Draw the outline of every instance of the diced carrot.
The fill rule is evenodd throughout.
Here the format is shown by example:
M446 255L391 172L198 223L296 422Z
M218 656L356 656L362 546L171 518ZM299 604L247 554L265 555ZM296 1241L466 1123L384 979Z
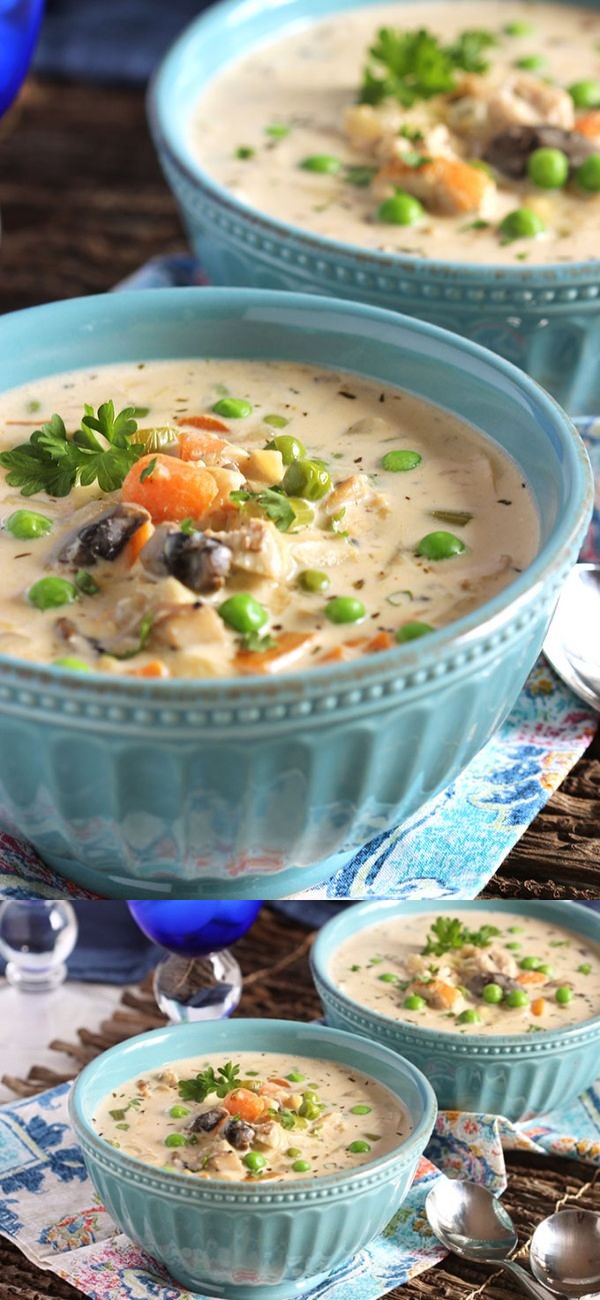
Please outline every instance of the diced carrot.
M540 971L531 970L527 970L520 973L517 978L519 983L523 985L537 985L547 983L547 975Z
M546 1001L544 997L540 997L531 1002L531 1010L532 1014L538 1017L542 1015L546 1005Z
M346 645L339 645L334 647L319 658L318 663L336 663L347 662L351 657L351 653Z
M289 667L299 658L312 639L310 634L289 632L277 635L277 643L275 647L269 650L261 651L239 651L233 662L235 670L243 674L262 674L273 673Z
M289 1081L283 1078L275 1076L269 1076L268 1082L282 1087L288 1091L290 1090Z
M392 647L394 643L394 638L390 633L383 631L375 635L367 644L366 650L370 652L377 652L384 651Z
M177 521L189 517L197 520L202 517L217 494L217 486L209 471L163 454L149 454L140 458L128 473L121 490L123 501L142 505L147 509L155 523L168 520Z
M363 636L356 638L348 639L345 644L349 647L354 648L359 648L365 646L367 642L367 638Z
M196 429L200 430L229 433L229 427L214 416L206 415L183 417L176 421L181 426L191 426Z
M179 456L184 461L195 461L200 460L210 463L217 463L228 443L212 433L193 430L189 431L184 430L179 436Z
M223 1100L224 1107L233 1115L237 1115L244 1121L251 1123L263 1115L268 1108L268 1101L247 1089L239 1088L229 1093Z
M125 558L126 562L129 567L133 566L143 548L150 539L154 531L154 526L150 521L146 521L133 535L126 547L125 552Z
M150 661L141 667L130 671L128 675L135 677L146 678L165 678L171 676L168 667L160 659L156 659Z
M588 138L595 139L600 139L600 109L596 109L580 116L575 121L575 130Z

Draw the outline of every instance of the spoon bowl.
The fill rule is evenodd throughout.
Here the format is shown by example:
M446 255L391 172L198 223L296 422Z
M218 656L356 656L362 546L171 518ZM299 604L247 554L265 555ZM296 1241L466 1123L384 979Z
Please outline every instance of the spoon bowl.
M546 657L557 674L580 698L600 712L600 564L580 563L573 568L564 586L543 646Z
M600 1214L574 1208L555 1213L538 1226L531 1241L530 1260L532 1270L536 1278L558 1294L577 1300L581 1300L600 1291Z

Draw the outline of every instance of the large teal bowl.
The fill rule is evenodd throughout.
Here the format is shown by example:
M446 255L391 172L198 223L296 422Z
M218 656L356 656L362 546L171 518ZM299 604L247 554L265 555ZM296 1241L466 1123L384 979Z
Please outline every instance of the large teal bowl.
M190 145L190 113L205 85L228 64L257 46L329 14L379 4L381 0L287 0L284 6L257 0L225 0L192 22L170 50L153 81L149 97L149 119L162 167L176 198L192 244L212 283L324 293L382 306L449 328L499 353L531 374L573 414L594 414L600 411L600 261L596 247L594 260L542 266L518 264L485 266L378 252L315 235L267 215L243 203L214 180L199 163ZM587 0L593 10L599 0ZM582 0L562 0L573 5Z
M137 1037L104 1053L83 1071L73 1089L70 1104L71 1119L93 1184L119 1227L135 1242L163 1263L178 1282L194 1291L231 1300L293 1300L342 1265L383 1229L405 1198L434 1125L437 1111L433 1090L417 1069L388 1049L324 1026L273 1020L237 1020L226 1022L174 1026ZM398 1150L357 1170L310 1180L247 1185L193 1178L150 1166L117 1150L97 1135L90 1122L99 1102L122 1082L181 1057L221 1052L228 1061L244 1050L282 1052L338 1062L369 1075L385 1085L404 1102L412 1118L413 1134Z
M275 679L147 681L90 673L86 675L0 656L0 820L27 836L49 865L81 885L111 897L280 897L327 878L370 838L408 817L461 771L504 720L539 652L560 587L578 552L591 511L592 478L584 448L566 417L529 378L488 352L426 324L362 305L271 292L179 289L114 294L47 306L0 318L0 389L61 370L129 359L207 356L288 359L347 370L410 389L481 427L515 458L534 492L541 520L541 548L533 563L501 593L479 610L422 640L347 665L325 666Z
M330 960L341 943L369 926L396 916L404 919L409 930L411 917L429 911L434 916L481 909L532 915L561 926L600 945L600 916L579 904L568 902L482 902L444 903L434 910L431 904L383 902L356 904L336 917L321 930L312 949L311 962L313 978L330 1025L365 1035L372 1041L395 1049L423 1072L435 1090L440 1108L502 1115L513 1121L525 1120L571 1102L600 1076L600 1016L565 1028L533 1034L484 1036L437 1031L396 1020L360 1005L339 991L330 974Z

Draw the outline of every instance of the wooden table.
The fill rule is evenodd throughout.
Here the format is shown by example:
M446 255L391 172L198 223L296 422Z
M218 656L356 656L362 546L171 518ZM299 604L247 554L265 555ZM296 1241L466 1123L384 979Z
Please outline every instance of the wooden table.
M106 290L153 255L184 248L184 238L174 203L160 173L146 129L143 95L140 91L30 82L9 121L0 126L0 210L3 226L0 262L0 312L49 300ZM595 742L498 871L487 893L507 897L600 898L600 736Z
M306 929L265 908L251 932L235 949L247 980L238 1014L263 1018L276 1017L307 1020L320 1015L320 1006L309 975L308 956L312 937ZM526 1259L528 1239L538 1222L564 1204L597 1210L600 1202L600 1171L582 1162L517 1153L507 1153L509 1184L504 1200L516 1224L523 1247L520 1258ZM66 1055L72 1058L71 1070L59 1069L54 1078L46 1066L33 1069L30 1079L7 1079L17 1094L31 1095L75 1075L87 1061L117 1041L164 1023L147 986L142 992L124 994L122 1007L102 1025L86 1025L65 1042L62 1038L51 1044L60 1055L58 1061L63 1061ZM403 1287L389 1293L391 1300L510 1300L520 1292L502 1275L449 1258ZM32 1265L13 1245L0 1238L0 1300L81 1300L80 1293L66 1283Z

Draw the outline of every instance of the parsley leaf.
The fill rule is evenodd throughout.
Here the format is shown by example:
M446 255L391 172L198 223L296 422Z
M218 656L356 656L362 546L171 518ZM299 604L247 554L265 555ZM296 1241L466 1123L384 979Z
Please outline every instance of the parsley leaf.
M488 70L489 62L482 57L483 51L497 44L497 39L491 32L479 29L468 29L461 33L459 37L448 48L448 53L456 68L469 72L481 74Z
M424 29L409 31L393 28L381 28L369 51L370 61L364 71L359 97L360 102L376 105L389 98L395 99L406 108L412 107L419 99L427 99L438 94L450 93L455 88L455 72L459 70L481 73L487 70L488 62L482 57L483 51L497 42L492 33L474 29L465 31L449 46L443 46L436 36Z
M254 503L261 509L280 531L286 532L295 521L296 516L292 506L285 494L274 489L268 488L259 492L254 493L244 489L237 490L230 493L230 499L239 504Z
M208 1067L193 1078L179 1081L178 1086L179 1095L184 1100L201 1102L214 1092L221 1099L240 1085L239 1075L240 1067L229 1062L224 1066L219 1067L216 1075L213 1067Z
M493 939L501 934L500 930L493 926L485 925L476 931L470 930L457 918L438 917L435 922L431 924L426 946L422 951L425 956L433 955L440 956L448 952L460 949L468 944L480 947L488 947Z
M130 441L138 427L132 413L135 408L127 408L116 416L113 403L109 401L100 406L95 416L92 407L86 405L80 428L70 437L67 432L63 419L57 414L32 434L29 441L0 454L0 463L7 471L7 485L21 489L21 495L30 496L43 491L54 497L66 497L76 485L88 486L97 481L101 491L111 492L119 489L132 466L144 452L143 446ZM100 441L96 434L101 435L105 442Z

